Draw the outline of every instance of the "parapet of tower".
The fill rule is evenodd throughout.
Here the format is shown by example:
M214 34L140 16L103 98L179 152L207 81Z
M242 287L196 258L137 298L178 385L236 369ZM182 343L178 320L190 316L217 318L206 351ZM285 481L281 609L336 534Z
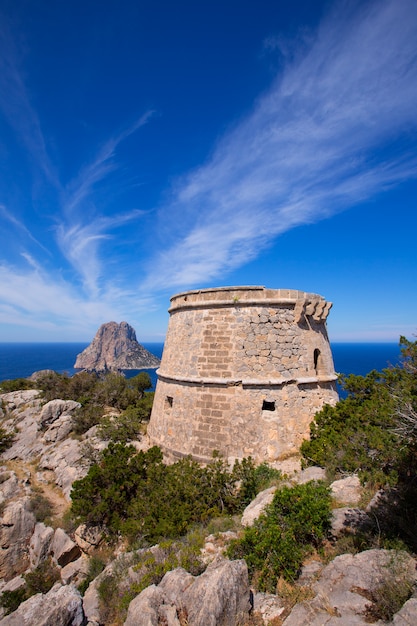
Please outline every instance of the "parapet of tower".
M210 460L215 450L229 460L251 456L256 462L280 460L297 453L303 439L308 437L310 424L316 412L326 404L335 404L338 399L333 361L326 328L326 319L332 304L319 295L286 289L269 289L259 286L225 287L183 292L172 297L168 330L157 383L154 403L148 431L152 443L159 445L168 459L174 459L189 455L202 462Z

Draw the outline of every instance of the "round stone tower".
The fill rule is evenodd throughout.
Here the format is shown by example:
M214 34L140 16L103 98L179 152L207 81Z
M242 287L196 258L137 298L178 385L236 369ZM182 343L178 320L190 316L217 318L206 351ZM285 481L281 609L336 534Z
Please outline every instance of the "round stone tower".
M214 449L229 460L251 456L256 462L281 460L297 452L303 439L308 437L310 424L315 414L325 404L335 404L338 399L333 361L326 328L326 319L332 305L319 295L293 290L269 289L259 286L209 288L185 292L171 297L170 318L148 432L152 443L160 446L167 458L174 460L188 454L202 462L211 460Z

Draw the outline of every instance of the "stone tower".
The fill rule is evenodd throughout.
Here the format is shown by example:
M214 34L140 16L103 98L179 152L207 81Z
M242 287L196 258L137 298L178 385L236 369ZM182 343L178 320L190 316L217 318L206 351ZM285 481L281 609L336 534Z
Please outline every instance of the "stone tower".
M303 439L308 436L310 422L324 404L335 404L338 399L333 361L326 328L326 319L332 305L319 295L292 290L248 286L205 289L185 292L171 297L170 318L148 432L152 443L160 446L167 458L174 460L188 454L203 462L210 460L215 449L228 460L250 456L257 462L281 460L296 453Z

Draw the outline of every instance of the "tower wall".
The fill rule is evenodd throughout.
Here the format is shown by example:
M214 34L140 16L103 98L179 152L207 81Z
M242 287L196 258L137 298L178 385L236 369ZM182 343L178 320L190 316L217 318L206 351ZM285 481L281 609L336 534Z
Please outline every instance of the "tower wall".
M204 462L212 458L213 449L228 459L252 456L257 462L279 460L297 452L303 439L308 436L310 422L325 403L334 404L338 399L333 361L326 328L326 318L332 305L319 295L292 290L273 290L262 287L231 287L184 292L171 298L170 317L148 433L152 442L160 446L167 456L174 459L188 454Z

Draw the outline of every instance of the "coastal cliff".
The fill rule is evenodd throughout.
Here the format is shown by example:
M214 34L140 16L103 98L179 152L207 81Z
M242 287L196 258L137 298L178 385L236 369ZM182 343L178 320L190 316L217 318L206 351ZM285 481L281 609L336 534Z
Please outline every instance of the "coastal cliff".
M74 367L78 369L83 369L96 372L154 368L159 366L160 360L143 347L137 340L135 330L128 323L123 321L119 325L115 322L109 322L101 325L90 345L84 351L77 355L76 361Z

